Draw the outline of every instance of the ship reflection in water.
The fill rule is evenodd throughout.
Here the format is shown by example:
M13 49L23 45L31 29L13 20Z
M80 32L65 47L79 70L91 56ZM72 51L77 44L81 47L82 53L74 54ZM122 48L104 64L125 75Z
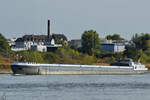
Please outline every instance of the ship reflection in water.
M29 76L23 75L19 76L5 75L0 75L0 99L5 93L6 100L143 100L149 100L150 96L149 94L150 92L150 80L149 76L150 74L144 74L140 75L33 75Z

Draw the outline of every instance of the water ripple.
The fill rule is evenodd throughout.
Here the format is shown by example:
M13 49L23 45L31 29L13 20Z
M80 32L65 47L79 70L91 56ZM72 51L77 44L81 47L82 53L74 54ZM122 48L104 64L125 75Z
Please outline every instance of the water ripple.
M50 89L61 89L66 88L64 89L79 88L116 88L123 89L121 88L126 89L150 89L150 83L33 83L29 84L25 83L17 83L15 84L0 84L0 89L12 89L17 88L15 89L24 88L33 88L48 87Z

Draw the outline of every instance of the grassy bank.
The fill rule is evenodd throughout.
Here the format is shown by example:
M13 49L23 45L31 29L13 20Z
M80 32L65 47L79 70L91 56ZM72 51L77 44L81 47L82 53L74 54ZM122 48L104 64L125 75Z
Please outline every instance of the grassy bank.
M150 70L150 64L144 64L149 70Z
M0 56L0 74L7 74L12 73L10 66L10 64L13 60L11 58L5 57Z

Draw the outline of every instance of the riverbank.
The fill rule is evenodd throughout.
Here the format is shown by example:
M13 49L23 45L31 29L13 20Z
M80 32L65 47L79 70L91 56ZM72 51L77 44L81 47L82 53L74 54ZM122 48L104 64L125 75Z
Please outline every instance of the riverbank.
M11 67L10 66L11 62L15 62L11 59L9 58L2 58L0 61L0 74L12 74ZM95 61L96 62L91 65L103 65L108 66L109 64L110 63L107 63L111 61L107 61L110 59L105 60L107 59L99 59ZM146 67L150 69L150 64L145 64ZM148 74L150 71L149 69Z
M12 74L11 67L10 69L10 64L0 64L0 74Z
M12 74L12 73L10 65L12 61L13 63L13 59L12 58L4 57L0 56L0 74Z
M0 74L12 74L12 71L10 70L0 70Z

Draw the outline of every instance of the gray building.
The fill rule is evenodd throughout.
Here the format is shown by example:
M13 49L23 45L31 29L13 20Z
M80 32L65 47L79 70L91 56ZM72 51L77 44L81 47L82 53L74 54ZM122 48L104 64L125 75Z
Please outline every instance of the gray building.
M116 43L101 43L101 50L105 52L123 52L125 49L125 45L124 44Z
M104 38L99 39L101 40L101 50L105 52L123 52L125 50L125 46L128 44L130 44L128 41L124 40L108 40ZM69 46L72 47L70 46L82 47L82 40L80 39L74 39L70 41L69 42Z
M69 42L69 46L72 47L72 46L81 47L82 45L82 40L80 39L74 39L70 41Z

